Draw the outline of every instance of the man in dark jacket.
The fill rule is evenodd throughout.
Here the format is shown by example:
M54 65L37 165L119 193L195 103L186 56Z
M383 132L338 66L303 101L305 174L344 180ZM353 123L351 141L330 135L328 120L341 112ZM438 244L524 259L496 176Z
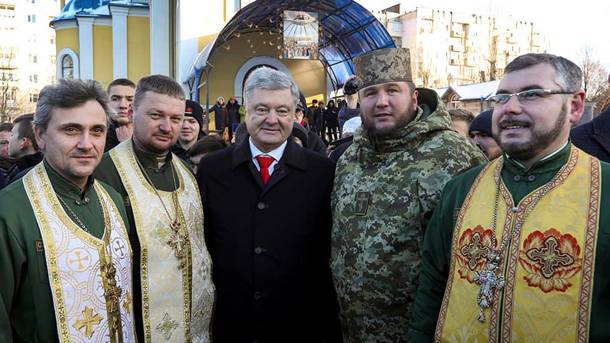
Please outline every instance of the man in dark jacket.
M228 127L229 141L232 141L234 130L236 130L237 126L240 122L240 116L239 112L240 106L237 101L235 96L231 96L231 97L227 103L226 107L227 111L227 117Z
M209 109L209 114L214 113L215 129L218 133L222 134L224 130L227 126L228 114L227 108L224 97L218 97L216 103L213 107Z
M492 132L492 119L493 109L482 111L471 123L469 129L469 135L474 143L482 150L490 161L502 155L502 152L500 147L493 137Z
M192 168L190 161L188 152L203 134L201 130L203 119L203 109L197 102L187 99L185 106L185 113L180 132L179 139L172 147L171 151L184 161Z
M0 173L6 175L7 171L12 167L13 161L9 158L8 151L9 140L10 140L12 129L13 123L0 123Z
M310 129L319 135L321 132L323 121L323 112L322 105L315 98L312 102L312 106L308 107L307 119Z
M330 197L335 166L327 159L300 147L289 138L293 130L295 108L298 100L298 88L289 76L264 66L254 71L247 80L245 86L246 125L250 137L224 150L206 156L201 160L197 178L204 206L204 231L213 262L213 279L218 294L212 326L213 342L340 342L337 305L329 268L331 218ZM316 187L311 187L311 181L316 181Z
M8 184L20 178L43 159L43 155L40 151L36 141L32 124L33 118L33 114L25 114L16 118L13 123L12 135L9 141L9 156L15 160L15 163L7 173L6 180Z
M610 106L607 109L598 115L598 117L587 123L578 126L571 130L571 134L570 134L572 141L576 146L589 154L594 156L603 161L610 162Z
M327 106L324 110L324 116L323 135L325 139L329 142L339 139L339 135L338 128L339 130L338 113L338 109L335 104L334 100L330 100Z
M110 115L110 125L107 132L106 144L104 151L107 151L113 148L121 142L130 139L133 133L133 127L132 116L133 112L132 107L136 86L131 80L123 78L112 80L107 89L110 107L113 110Z
M326 156L326 146L318 134L317 134L310 129L310 127L304 119L303 121L304 113L306 109L304 101L302 96L301 99L297 105L295 113L295 127L298 125L303 127L307 135L307 143L304 147L308 149L316 152Z

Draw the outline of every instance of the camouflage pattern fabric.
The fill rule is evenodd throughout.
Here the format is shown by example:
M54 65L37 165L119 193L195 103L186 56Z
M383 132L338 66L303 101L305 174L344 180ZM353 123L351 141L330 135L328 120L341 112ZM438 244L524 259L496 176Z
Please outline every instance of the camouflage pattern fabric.
M420 106L417 117L405 127L396 130L383 139L368 137L362 127L356 131L353 143L338 161L332 200L333 210L333 223L331 267L340 305L340 312L344 342L405 342L411 306L418 284L421 260L420 251L426 226L440 198L442 188L454 176L474 166L486 162L485 155L451 128L451 120L442 103L438 101L439 105L434 113L425 113Z
M362 83L361 89L373 85L382 83L399 81L412 82L412 77L410 61L410 51L406 48L386 48L372 51L355 57L353 61L355 68L356 74Z

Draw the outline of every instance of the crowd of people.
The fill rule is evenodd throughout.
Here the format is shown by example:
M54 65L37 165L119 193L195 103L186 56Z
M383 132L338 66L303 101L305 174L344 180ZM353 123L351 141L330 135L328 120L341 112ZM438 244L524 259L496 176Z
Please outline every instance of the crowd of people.
M610 340L610 266L609 261L610 214L609 111L574 130L584 111L581 68L565 58L549 54L525 54L508 63L496 93L488 99L492 107L475 116L463 110L448 110L435 91L414 85L408 48L385 48L355 57L356 74L345 83L345 99L324 103L314 100L310 108L291 76L264 66L253 71L244 83L243 104L222 98L208 111L186 97L181 85L169 77L153 74L136 82L117 78L104 91L98 82L89 80L62 80L41 90L35 111L0 127L0 237L0 342L481 342L485 341L606 342ZM230 126L229 137L207 131L206 113L213 113L220 133Z

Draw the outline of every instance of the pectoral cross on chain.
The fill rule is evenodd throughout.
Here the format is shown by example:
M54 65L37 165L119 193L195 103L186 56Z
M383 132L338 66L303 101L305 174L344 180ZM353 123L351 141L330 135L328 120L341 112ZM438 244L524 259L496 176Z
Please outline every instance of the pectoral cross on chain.
M503 289L505 282L504 277L497 275L495 271L498 266L498 260L492 257L490 259L486 267L486 270L479 272L475 272L474 276L474 280L480 287L477 298L477 302L480 308L481 308L478 319L481 323L485 322L484 310L490 307L493 303L494 293L495 289ZM489 254L493 256L496 254Z
M117 341L121 342L123 341L121 320L119 303L122 290L117 284L116 275L116 269L110 257L106 256L106 262L103 268L104 275L107 284L104 291L107 305L107 310L109 314L108 322L110 333L111 341Z
M174 251L174 255L180 261L179 268L181 269L185 266L186 262L185 263L186 251L187 239L186 235L180 229L180 223L176 219L171 225L172 232L169 239L167 243Z

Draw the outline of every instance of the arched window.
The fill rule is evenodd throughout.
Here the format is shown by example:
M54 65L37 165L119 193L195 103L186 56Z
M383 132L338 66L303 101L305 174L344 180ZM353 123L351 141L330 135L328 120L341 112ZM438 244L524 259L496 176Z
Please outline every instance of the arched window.
M72 57L69 55L64 55L62 59L62 67L61 77L65 79L73 79L74 77L74 63Z
M80 78L79 71L79 62L78 55L72 50L68 48L64 48L57 54L56 63L56 75L57 79L76 79Z

